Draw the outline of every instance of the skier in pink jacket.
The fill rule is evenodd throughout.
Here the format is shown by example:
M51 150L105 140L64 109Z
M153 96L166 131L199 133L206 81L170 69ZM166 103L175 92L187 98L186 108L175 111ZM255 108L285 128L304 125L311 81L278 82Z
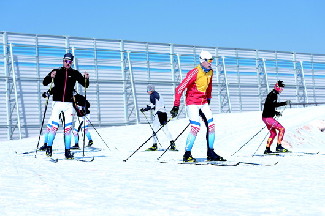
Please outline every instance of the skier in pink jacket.
M207 51L202 51L200 54L200 64L196 67L188 72L186 76L178 86L175 90L175 94L174 105L170 112L173 117L177 116L180 104L180 100L183 93L186 88L186 102L189 119L191 125L191 129L186 141L185 153L183 156L183 162L194 162L197 160L191 156L191 150L197 137L197 133L200 131L201 123L200 119L202 118L207 126L208 133L207 136L207 160L214 161L225 161L225 159L215 153L213 147L215 139L215 125L213 120L213 116L212 112L210 108L210 102L212 91L212 81L213 71L212 66L213 58L211 54Z

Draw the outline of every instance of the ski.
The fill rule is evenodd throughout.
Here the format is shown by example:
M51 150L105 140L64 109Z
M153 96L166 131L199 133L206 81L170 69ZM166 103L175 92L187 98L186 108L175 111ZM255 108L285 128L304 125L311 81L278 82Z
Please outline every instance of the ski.
M222 166L237 166L241 163L240 162L228 161L205 161L201 162L181 162L178 164L186 164L188 163L196 165L205 165Z
M152 150L145 149L147 150L141 151L144 152L157 152L166 151L166 149L162 149ZM168 151L174 152L172 151L176 152L179 150L174 150L168 149Z
M178 161L177 164L190 165L205 165L222 166L238 166L242 165L253 166L273 166L279 163L277 162L273 164L268 164L252 162L236 161L204 161L188 162ZM172 161L170 161L160 161L160 163L168 163Z
M256 154L252 156L256 156L263 157L270 156L274 156L285 157L287 155L295 156L312 155L317 155L320 153L318 152L294 152L288 151L290 152L274 152L266 154Z
M58 158L54 158L50 157L49 160L50 162L57 163L59 159Z
M25 155L29 154L36 153L36 150L31 150L33 151L19 152L15 151L16 154L21 154ZM57 151L59 149L53 149L53 151ZM38 150L37 152L44 152L46 151L42 151Z
M34 150L34 151L20 152L15 151L16 154L29 154L37 152Z
M278 164L278 162L276 162L272 164L265 164L261 163L249 162L239 162L239 164L246 165L261 166L274 166Z
M73 158L77 161L86 162L93 162L94 161L94 157L93 156L91 157L77 157Z
M103 150L101 148L91 147L85 147L85 152L98 152ZM80 147L79 149L73 148L69 148L74 152L81 152L82 150Z
M85 150L85 152L98 152L103 150L101 148L91 147L86 147ZM16 154L21 155L26 155L36 153L36 151L37 150L33 150L31 151L19 152L15 151ZM82 151L82 149L78 148L80 149L75 149L71 148L71 150L75 152ZM55 151L59 151L59 149L53 149L52 151L54 152ZM37 152L40 153L44 152L46 151L42 151L38 150Z

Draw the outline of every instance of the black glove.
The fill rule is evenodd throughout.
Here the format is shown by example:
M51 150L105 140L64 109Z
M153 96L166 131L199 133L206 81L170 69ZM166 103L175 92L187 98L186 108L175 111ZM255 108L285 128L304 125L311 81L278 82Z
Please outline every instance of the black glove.
M48 90L47 92L43 92L42 95L43 98L46 98L50 96L50 94Z
M207 99L208 106L209 104L210 106L210 103L211 99Z
M280 112L276 111L275 110L275 115L278 117L282 116L282 114Z
M148 111L152 109L148 104L146 108L141 108L140 111L143 112Z
M173 118L177 116L178 114L179 107L178 106L174 106L170 112L170 114L171 114Z
M291 100L287 100L286 102L285 100L286 105L291 104Z

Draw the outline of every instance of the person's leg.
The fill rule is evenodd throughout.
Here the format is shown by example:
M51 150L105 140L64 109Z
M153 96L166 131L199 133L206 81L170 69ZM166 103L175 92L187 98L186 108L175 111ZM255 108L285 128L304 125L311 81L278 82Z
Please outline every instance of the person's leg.
M161 126L164 125L164 127L162 128L165 134L170 142L170 147L169 149L173 151L179 151L176 148L176 146L174 140L173 141L172 136L168 128L167 121L167 113L165 112L157 112L159 119L160 124Z
M59 124L59 117L61 110L61 103L59 102L54 102L52 108L52 113L50 118L52 122L51 123L52 126L51 127L48 133L47 138L47 144L46 155L50 157L52 156L52 148L53 142L55 138L57 130L58 130Z
M266 146L266 151L265 149L264 153L272 153L272 150L271 152L270 148L273 142L276 135L277 135L276 130L276 126L277 122L274 118L270 117L266 118L262 118L262 119L270 133L270 135L267 141Z
M145 151L156 151L158 148L157 144L158 140L157 138L156 131L160 128L160 124L158 115L156 114L155 113L152 126L153 130L152 132L153 134L153 143L152 147L150 147Z
M200 112L201 110L200 114L205 123L205 124L207 127L207 136L206 134L207 142L207 160L212 161L226 161L226 159L225 159L214 152L215 132L215 126L213 118L212 112L209 105L207 104L206 104L201 108Z
M75 122L74 128L73 130L74 142L76 144L72 147L71 148L75 149L79 149L79 132L83 124L83 122L81 118L82 117L78 117L76 121Z
M215 135L215 126L213 118L212 112L208 104L205 104L201 109L201 114L203 121L204 119L205 124L207 127L207 141L208 149L214 149Z
M65 107L63 111L64 117L64 129L65 147L66 149L70 149L71 145L71 140L72 136L71 134L73 122L72 123L73 117L73 110L72 103L69 103L65 102Z
M71 146L71 135L73 115L73 108L72 103L65 102L64 107L63 113L64 117L64 132L65 150L65 155L66 159L74 159L74 157L70 150Z
M84 130L85 128L85 134L88 140L88 146L94 145L93 144L93 142L90 131L89 131L90 115L91 114L87 114L85 120L85 125Z
M199 114L199 110L201 106L195 105L189 105L188 107L187 105L187 110L189 118L191 128L186 140L186 141L185 151L191 151L197 136L197 134L200 130L201 125L200 120Z

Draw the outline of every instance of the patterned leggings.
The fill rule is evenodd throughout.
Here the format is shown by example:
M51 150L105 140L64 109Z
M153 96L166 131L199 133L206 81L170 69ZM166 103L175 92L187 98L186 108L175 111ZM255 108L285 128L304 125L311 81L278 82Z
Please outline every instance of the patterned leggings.
M262 118L263 122L265 123L267 127L270 132L270 135L267 141L266 147L270 147L272 144L276 135L277 135L277 129L278 131L278 139L277 143L280 144L281 144L282 141L284 136L285 130L285 129L278 121L271 117L266 117L268 118Z

